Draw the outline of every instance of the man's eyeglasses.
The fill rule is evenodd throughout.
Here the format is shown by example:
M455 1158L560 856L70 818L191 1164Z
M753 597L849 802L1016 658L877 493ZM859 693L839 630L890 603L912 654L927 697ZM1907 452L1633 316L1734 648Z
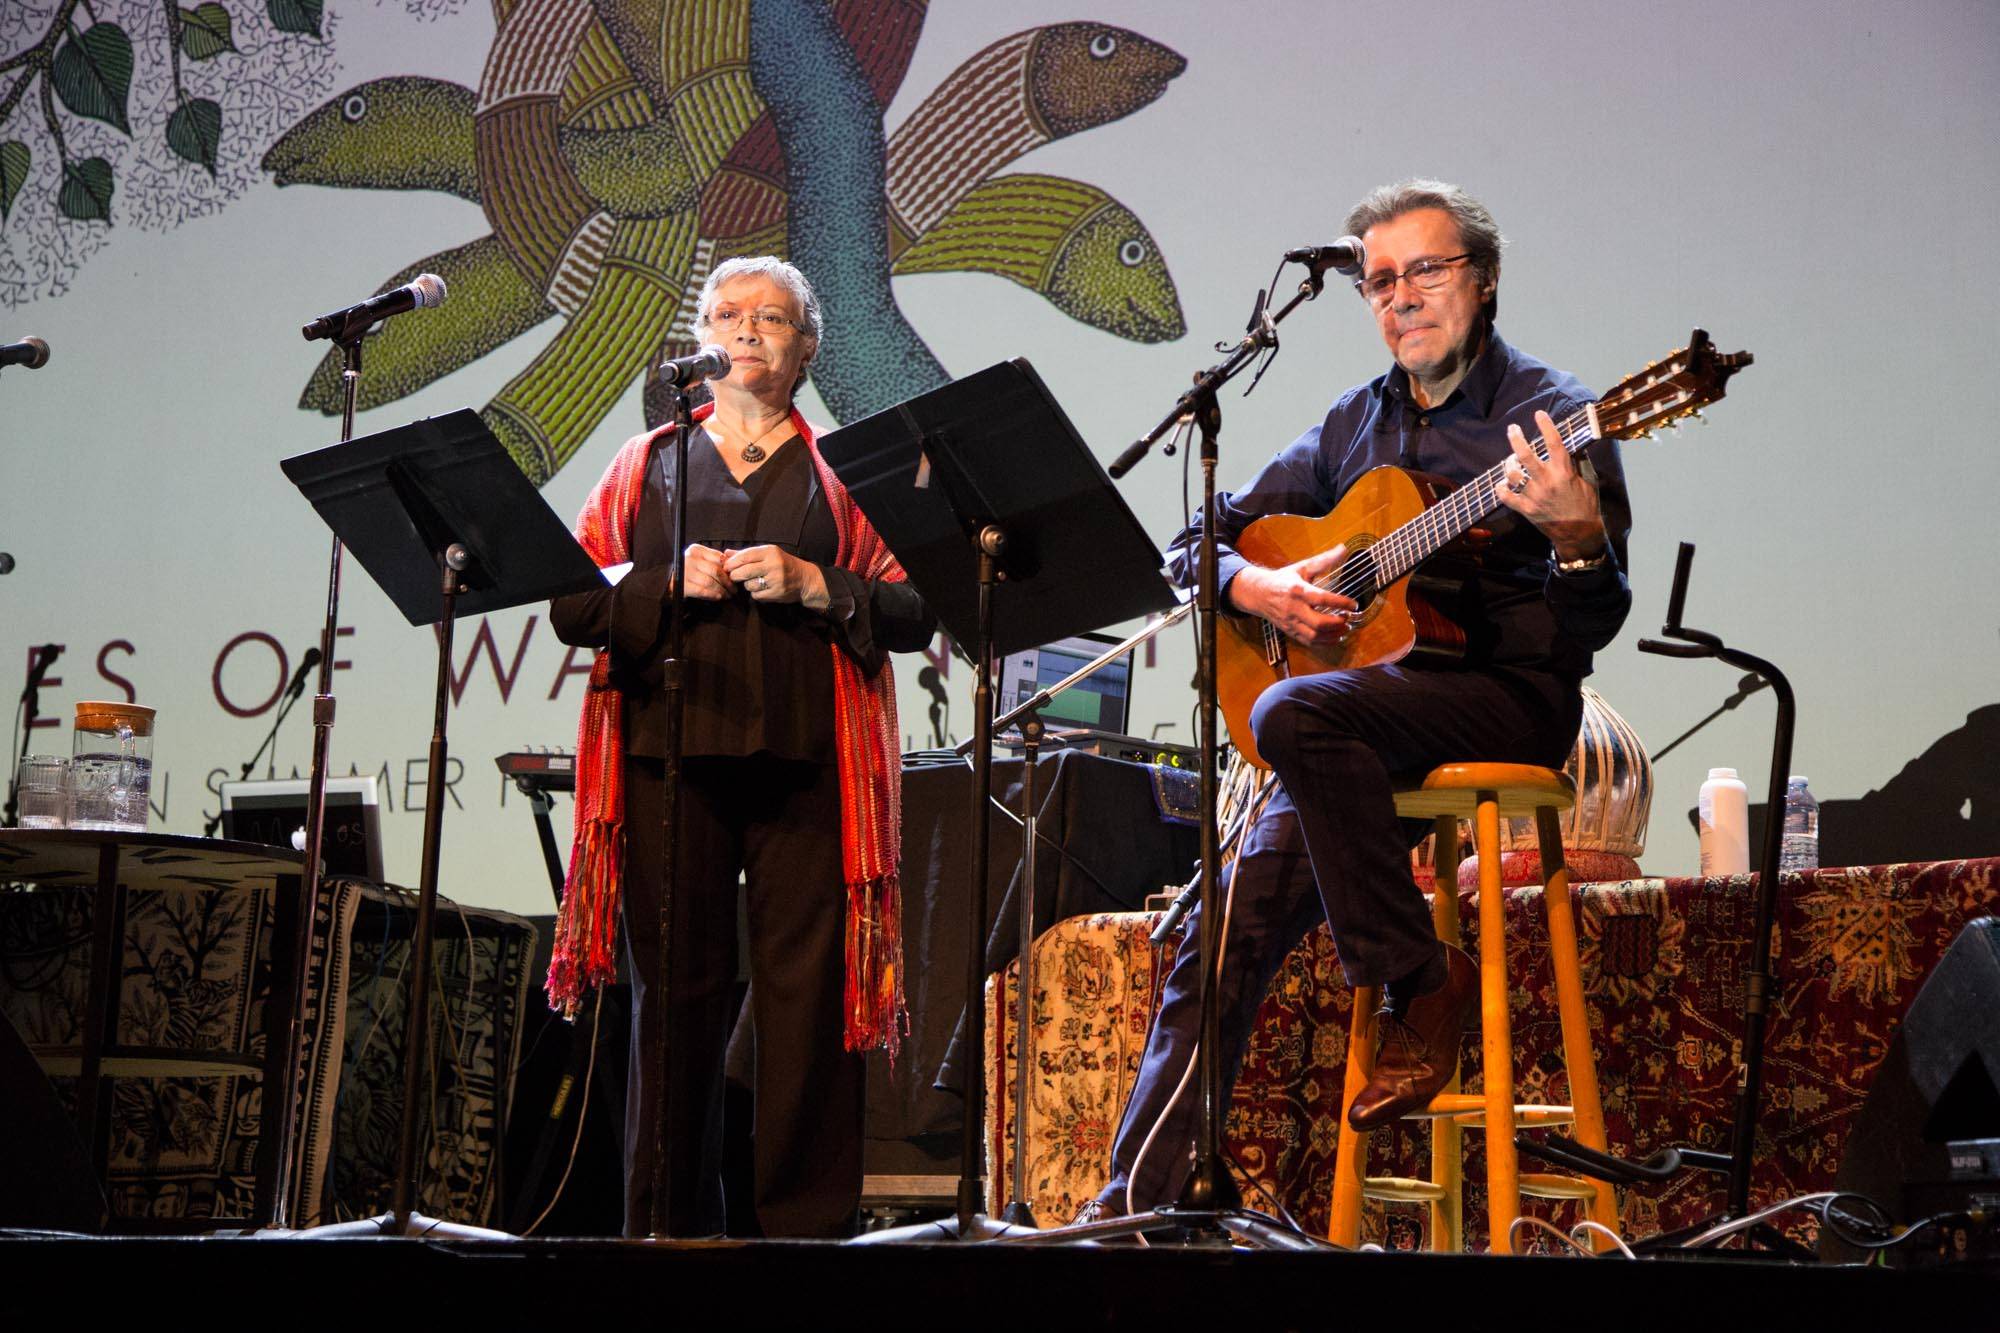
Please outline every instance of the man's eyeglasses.
M1453 266L1470 258L1469 252L1454 256L1421 260L1399 273L1380 273L1354 282L1355 289L1374 307L1382 307L1392 299L1398 282L1406 280L1418 289L1431 290L1441 286L1449 279Z
M721 334L734 333L746 318L755 332L765 336L787 331L808 332L807 327L779 311L769 310L746 312L728 309L719 309L710 311L705 322L707 327Z

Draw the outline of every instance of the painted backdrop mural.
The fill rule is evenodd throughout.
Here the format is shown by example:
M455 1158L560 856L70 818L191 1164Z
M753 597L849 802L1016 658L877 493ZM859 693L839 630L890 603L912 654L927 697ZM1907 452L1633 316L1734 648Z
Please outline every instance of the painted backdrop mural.
M532 479L545 482L566 464L635 378L648 377L647 425L662 421L666 405L651 380L660 359L692 351L693 301L713 264L739 254L788 253L791 223L824 211L856 216L886 236L887 274L867 275L885 243L798 256L827 301L828 349L813 375L834 415L849 421L945 381L943 366L846 299L857 286L874 286L871 310L887 299L886 275L962 271L994 274L1039 293L1067 315L1118 336L1148 343L1180 337L1185 327L1168 267L1149 231L1132 212L1089 182L1000 170L1036 147L1131 114L1157 99L1185 62L1140 34L1098 23L1065 23L1024 31L978 51L935 88L883 144L882 112L902 83L926 13L920 0L843 0L826 15L810 4L761 4L771 34L760 49L811 48L810 63L754 59L750 0L700 0L664 5L625 0L524 0L496 7L497 32L478 88L415 75L375 79L338 93L290 128L262 159L277 184L446 192L482 205L493 234L419 259L384 283L384 291L435 270L455 295L438 317L389 323L370 348L361 407L387 404L552 321L561 321L532 363L484 406L483 417ZM768 103L798 97L834 111L820 133L786 135ZM302 408L340 413L340 356L329 351L304 391ZM793 182L831 160L830 179L802 191Z

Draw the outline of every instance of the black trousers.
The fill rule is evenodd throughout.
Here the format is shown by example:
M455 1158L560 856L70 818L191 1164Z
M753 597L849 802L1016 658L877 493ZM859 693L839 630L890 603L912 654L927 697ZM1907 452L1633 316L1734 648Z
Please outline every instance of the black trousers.
M1279 779L1278 788L1247 835L1232 875L1218 999L1223 1089L1233 1085L1257 1011L1284 956L1323 918L1329 924L1345 976L1355 986L1383 984L1424 965L1438 950L1429 910L1409 871L1409 849L1431 830L1430 820L1398 820L1393 806L1393 784L1454 760L1562 765L1582 718L1578 683L1544 673L1501 669L1436 671L1389 665L1298 678L1275 685L1260 698L1251 720L1257 745ZM1112 1179L1101 1196L1119 1205L1142 1210L1177 1200L1187 1177L1199 1110L1194 1077L1176 1097L1199 1040L1199 906L1186 919L1186 940L1169 975L1136 1083L1114 1142Z
M722 1175L723 1075L737 972L737 878L745 879L755 1048L753 1157L755 1200L727 1200L733 1210L751 1204L766 1236L843 1237L852 1234L861 1191L864 1061L843 1049L844 902L836 767L758 758L689 757L683 764L681 872L675 897L668 1006L654 994L662 878L664 767L659 760L627 758L626 868L623 904L633 1019L625 1149L627 1235L647 1235L652 1204L659 1021L670 1012L670 1090L666 1135L669 1235L720 1235L725 1221Z

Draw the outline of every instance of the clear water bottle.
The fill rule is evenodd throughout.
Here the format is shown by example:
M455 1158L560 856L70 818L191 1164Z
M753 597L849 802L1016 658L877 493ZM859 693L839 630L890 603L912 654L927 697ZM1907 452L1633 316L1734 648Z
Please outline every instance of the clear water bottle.
M1785 800L1780 873L1813 871L1819 864L1819 812L1817 800L1810 791L1805 776L1789 776Z

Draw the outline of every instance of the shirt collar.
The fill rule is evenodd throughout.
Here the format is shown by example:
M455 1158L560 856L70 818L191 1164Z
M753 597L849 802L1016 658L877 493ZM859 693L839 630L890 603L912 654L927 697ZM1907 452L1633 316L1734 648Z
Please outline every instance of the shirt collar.
M1464 378L1443 403L1433 405L1433 410L1441 410L1462 397L1484 418L1490 416L1500 387L1504 379L1510 351L1495 327L1488 326L1485 348ZM1392 364L1383 385L1386 395L1400 402L1414 406L1407 373L1400 365Z

